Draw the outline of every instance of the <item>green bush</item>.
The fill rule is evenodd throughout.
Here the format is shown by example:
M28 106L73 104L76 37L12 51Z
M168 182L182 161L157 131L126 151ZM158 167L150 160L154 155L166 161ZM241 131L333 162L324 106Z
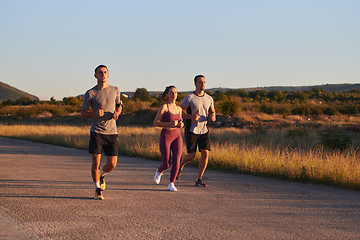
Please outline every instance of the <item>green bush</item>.
M28 106L26 107L20 107L15 109L14 115L20 117L30 117L34 115L39 114L41 112L38 107L32 106Z
M238 111L241 106L241 104L237 101L233 100L229 100L220 104L220 108L223 115L225 116L229 116L233 117Z
M327 129L327 130L321 133L319 137L320 141L320 144L324 146L329 148L334 149L344 150L350 147L352 142L352 137L345 132L345 131L338 129Z
M59 107L55 107L48 110L52 113L52 116L62 116L66 115L66 112L64 108Z
M291 129L287 130L286 133L286 137L289 138L297 137L300 138L308 136L308 131L305 129L301 127L293 129Z
M80 98L74 97L65 97L64 96L63 101L65 105L76 106L81 104L80 100L78 99Z

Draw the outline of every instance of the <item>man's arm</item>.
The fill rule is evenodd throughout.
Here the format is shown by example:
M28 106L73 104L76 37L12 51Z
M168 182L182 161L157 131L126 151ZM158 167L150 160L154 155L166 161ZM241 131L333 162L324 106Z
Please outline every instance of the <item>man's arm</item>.
M214 107L210 107L209 111L210 115L209 113L210 116L210 118L214 123L216 120L216 115L215 108Z
M116 107L115 111L113 115L113 119L118 120L118 118L121 113L123 108L123 104L122 103L118 105L116 105Z
M182 115L184 119L189 119L197 121L199 120L200 116L198 113L194 115L190 114L189 114L186 112L187 108L186 106L182 105L179 106L182 108Z
M81 117L86 118L101 117L104 115L104 108L103 110L102 108L97 111L92 111L81 109Z

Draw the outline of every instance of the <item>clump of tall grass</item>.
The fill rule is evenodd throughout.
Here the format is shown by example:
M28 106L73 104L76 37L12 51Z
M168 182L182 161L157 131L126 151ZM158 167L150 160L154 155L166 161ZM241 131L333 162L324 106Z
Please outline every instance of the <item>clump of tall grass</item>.
M266 176L295 181L307 181L351 189L360 190L360 161L357 148L351 147L342 151L323 148L315 142L318 141L316 133L311 131L304 133L296 131L292 132L285 129L273 130L259 134L246 130L227 128L229 129L211 129L212 149L209 159L209 168L225 170L234 172ZM89 131L90 127L29 125L0 125L0 136L12 137L58 145L83 149L88 149ZM150 127L118 127L119 137L119 154L129 156L161 160L159 145L160 128ZM192 164L198 164L200 154L198 154ZM184 145L183 155L187 153Z
M274 149L260 145L251 147L244 144L215 144L210 154L209 167L217 169L229 170L235 172L273 177L295 181L307 181L342 187L352 189L360 190L360 163L359 158L356 153L355 149L350 149L344 152L336 151L323 151L323 149L307 150L302 149L280 148Z
M30 125L0 125L0 135L6 137L10 137L23 139L33 141L45 143L62 146L75 148L86 149L89 139L89 127L60 126Z

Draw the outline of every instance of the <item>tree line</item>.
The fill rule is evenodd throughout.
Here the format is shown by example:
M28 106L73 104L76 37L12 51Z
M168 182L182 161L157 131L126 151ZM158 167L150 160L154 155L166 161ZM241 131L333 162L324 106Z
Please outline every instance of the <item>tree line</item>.
M288 115L297 115L314 116L344 114L352 115L360 113L359 101L360 99L360 89L354 89L349 92L327 92L317 86L308 91L281 91L273 90L269 91L263 90L247 91L243 89L222 91L218 90L214 92L206 90L207 94L211 95L214 99L217 112L224 115L233 117L240 111L254 111L263 112L269 114L280 114L285 117ZM41 101L33 100L29 97L22 97L15 101L7 100L3 101L0 105L0 115L6 114L5 107L14 106L42 106L43 110L46 106L54 112L56 107L65 109L67 106L67 110L61 111L61 114L66 114L66 111L79 111L82 103L82 96L75 97L64 97L62 101L58 101L51 97L49 101ZM162 103L160 94L151 97L146 88L137 88L133 95L128 97L122 94L122 100L124 103L124 113L130 112L141 109L152 108L158 108ZM182 100L188 93L183 93L179 92L177 102L179 105Z

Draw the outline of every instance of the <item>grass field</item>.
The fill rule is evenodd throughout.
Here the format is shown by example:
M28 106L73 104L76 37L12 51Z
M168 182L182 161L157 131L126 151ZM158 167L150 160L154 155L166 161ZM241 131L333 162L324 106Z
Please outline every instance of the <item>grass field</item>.
M358 150L359 142L357 134L352 135L351 145L345 149L330 149L319 144L319 128L264 128L255 129L227 128L211 128L212 149L209 159L209 168L240 173L259 175L293 181L299 181L310 182L356 190L360 190L360 158ZM88 149L89 126L48 125L0 124L0 136L17 138L75 148ZM153 127L119 127L119 155L142 157L155 160L160 160L160 154L158 145L160 129ZM199 160L199 153L192 164L196 165ZM186 153L184 148L183 155Z

